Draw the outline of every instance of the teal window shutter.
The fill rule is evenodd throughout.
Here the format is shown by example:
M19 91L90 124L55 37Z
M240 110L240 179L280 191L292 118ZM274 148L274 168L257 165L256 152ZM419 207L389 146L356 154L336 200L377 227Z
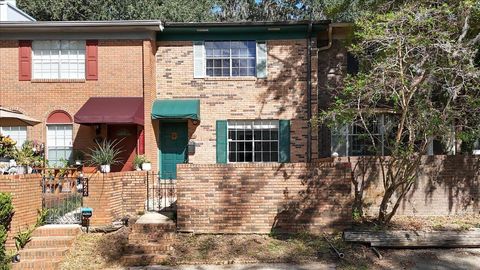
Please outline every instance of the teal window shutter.
M280 144L279 151L279 162L283 163L287 163L290 162L290 120L280 120L279 123L279 146Z
M256 72L257 78L267 78L267 46L266 41L257 41L256 46Z
M225 120L217 120L216 123L216 159L217 163L227 163L227 121Z
M204 42L202 41L194 41L193 45L194 65L194 78L204 78L205 76L205 53Z

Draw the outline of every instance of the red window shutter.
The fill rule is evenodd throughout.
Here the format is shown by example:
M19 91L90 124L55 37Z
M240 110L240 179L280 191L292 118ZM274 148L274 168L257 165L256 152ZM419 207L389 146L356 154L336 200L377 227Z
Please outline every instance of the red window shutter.
M19 41L19 80L22 81L30 81L32 72L31 70L32 68L32 48L31 50L32 45L32 41Z
M87 40L86 43L86 80L98 80L98 40Z

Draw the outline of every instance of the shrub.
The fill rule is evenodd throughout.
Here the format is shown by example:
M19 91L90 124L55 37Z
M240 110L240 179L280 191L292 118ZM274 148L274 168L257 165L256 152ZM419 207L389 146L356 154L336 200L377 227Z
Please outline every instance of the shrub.
M9 228L9 226L13 215L13 211L12 198L10 194L6 193L0 192L0 225L4 225L3 226L7 231Z
M7 238L7 232L10 226L10 223L13 215L13 211L12 198L10 194L0 192L0 270L8 269L9 256L7 256L6 251L5 245Z

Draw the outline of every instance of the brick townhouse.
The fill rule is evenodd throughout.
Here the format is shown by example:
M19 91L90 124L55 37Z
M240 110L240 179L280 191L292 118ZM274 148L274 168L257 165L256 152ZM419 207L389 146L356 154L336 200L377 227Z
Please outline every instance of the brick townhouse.
M0 127L0 132L12 136L20 146L27 138L45 143L47 158L53 166L63 159L72 159L73 149L85 151L94 146L95 138L122 139L123 149L122 157L123 164L113 170L131 170L131 162L135 154L142 154L144 150L143 142L144 124L143 101L144 95L155 90L154 71L155 33L160 30L160 21L127 22L3 22L0 26L0 106L11 110L15 110L34 118L41 123L31 127L10 125Z
M203 164L226 163L271 162L288 163L308 162L330 154L330 137L310 127L308 119L318 111L319 104L325 103L325 95L331 87L341 86L341 78L347 70L348 59L342 40L347 38L348 24L332 24L328 21L280 23L161 23L157 21L115 21L111 22L5 22L0 24L0 107L15 110L38 120L40 124L30 127L7 125L0 127L0 132L9 135L21 144L25 139L45 142L47 159L54 164L61 159L72 159L73 150L86 151L93 146L96 139L122 140L122 164L112 169L116 171L131 170L134 155L144 153L162 178L176 178L176 164L183 163Z
M330 82L318 83L318 74L319 61L327 62L322 67L331 79L338 79L347 63L345 47L332 39L345 39L347 26L324 22L267 23L166 23L163 31L157 33L156 72L156 92L150 97L155 102L146 102L145 112L152 111L152 129L146 128L146 145L158 145L160 149L146 147L147 156L157 164L162 178L173 178L175 174L175 164L186 162L196 164L267 162L309 162L319 157L319 145L316 133L309 125L308 119L317 112L318 96L317 91L321 86L326 87ZM332 48L336 47L336 54L324 54Z

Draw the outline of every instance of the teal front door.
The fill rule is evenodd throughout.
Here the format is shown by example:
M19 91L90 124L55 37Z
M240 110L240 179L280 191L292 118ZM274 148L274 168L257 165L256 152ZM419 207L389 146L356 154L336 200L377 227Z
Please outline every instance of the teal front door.
M188 158L187 153L188 138L187 123L185 122L163 122L160 126L160 165L160 175L162 179L176 179L176 165L180 163L186 163Z

